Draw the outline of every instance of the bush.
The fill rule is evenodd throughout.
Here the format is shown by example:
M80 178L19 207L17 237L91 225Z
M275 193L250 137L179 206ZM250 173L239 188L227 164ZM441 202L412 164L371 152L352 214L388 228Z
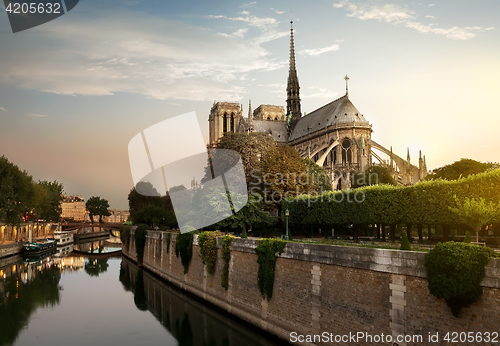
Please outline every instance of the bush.
M198 244L200 248L200 256L202 260L206 267L206 269L209 274L213 274L215 271L215 266L217 258L217 237L222 235L218 230L213 232L203 232L198 235Z
M402 241L401 245L400 250L411 250L411 248L406 232L402 232Z
M268 301L272 298L275 268L276 262L278 255L282 253L286 245L286 241L279 239L272 239L266 238L264 239L260 239L255 250L258 256L258 261L259 266L257 280L258 278L258 286L263 297L267 297Z
M469 305L479 300L482 294L482 288L480 284L485 275L485 266L490 258L497 256L494 250L472 244L451 242L437 244L425 257L425 266L427 273L429 291L439 299L444 298L447 304L455 317L459 316L461 308Z
M143 257L145 246L146 241L146 237L149 226L145 225L141 225L136 228L136 229L134 233L135 238L135 242L137 257L137 261L139 265L141 265L143 261Z
M225 288L226 290L228 289L229 275L229 264L231 257L230 247L233 239L235 239L235 237L230 235L226 235L222 237L222 243L221 256L224 261L224 266L222 270L221 277L221 286Z
M186 233L179 233L177 236L175 249L176 257L181 257L181 262L184 267L184 273L185 275L188 271L189 266L192 256L193 231Z

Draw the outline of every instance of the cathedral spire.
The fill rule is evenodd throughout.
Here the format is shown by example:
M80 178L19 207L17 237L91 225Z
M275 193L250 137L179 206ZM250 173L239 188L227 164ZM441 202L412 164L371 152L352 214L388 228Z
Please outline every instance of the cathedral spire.
M249 100L249 104L248 119L248 125L250 132L253 132L254 127L253 122L253 117L252 113L251 100Z
M300 89L295 63L294 41L293 34L293 21L291 21L290 42L290 50L289 73L287 87L287 114L292 117L290 122L291 126L290 131L295 126L296 122L300 119L301 115L300 94Z
M347 73L345 77L344 77L346 84L346 96L347 98L349 94L348 93L348 86L349 76L348 78Z

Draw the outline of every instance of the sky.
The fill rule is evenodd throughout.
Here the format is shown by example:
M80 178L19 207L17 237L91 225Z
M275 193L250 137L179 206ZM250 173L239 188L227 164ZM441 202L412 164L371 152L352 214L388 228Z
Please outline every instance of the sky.
M413 163L418 163L419 150L426 155L428 169L440 167L465 157L481 161L500 162L500 142L497 137L500 126L500 51L500 0L465 1L461 0L420 1L385 0L238 1L81 0L70 12L52 21L28 30L12 33L4 6L0 3L0 153L38 180L61 181L68 195L99 196L108 199L112 208L128 208L127 196L133 184L128 157L128 142L144 129L171 117L195 111L206 143L208 139L208 115L214 100L243 103L243 114L247 116L249 99L254 109L261 104L286 105L286 87L290 39L290 20L293 19L297 71L301 89L302 111L308 113L345 94L345 74L349 76L349 98L373 127L372 139L404 158L408 147Z

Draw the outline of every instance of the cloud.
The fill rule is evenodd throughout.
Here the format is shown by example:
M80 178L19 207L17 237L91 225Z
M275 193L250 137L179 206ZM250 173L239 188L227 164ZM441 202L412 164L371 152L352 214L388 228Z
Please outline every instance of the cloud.
M432 15L426 15L425 18L435 19L436 17Z
M40 118L47 117L47 115L37 114L38 113L34 113L32 114L28 114L34 117L38 117Z
M306 92L302 95L302 98L307 99L313 98L322 99L326 99L331 100L338 96L338 93L332 91L326 88L311 86L313 87L308 87Z
M338 51L339 49L339 45L335 44L333 45L321 48L311 49L304 49L298 52L302 55L317 56L327 52L334 51Z
M6 111L8 110L3 107L0 107L0 110L5 111Z
M395 4L373 5L374 6L360 5L351 1L343 0L333 5L334 7L339 8L345 7L349 12L346 16L356 18L362 20L377 20L396 25L402 25L422 33L432 33L445 36L450 39L461 40L466 40L474 38L478 33L485 32L494 29L493 27L485 28L476 26L472 27L459 27L455 26L451 28L440 28L432 24L424 24L416 20L417 16L415 12Z
M243 87L234 85L240 76L251 71L267 71L279 69L287 64L283 61L277 61L259 44L282 36L274 29L277 23L273 18L241 17L241 21L262 30L256 39L241 39L247 32L247 27L230 34L222 35L205 28L126 9L104 11L93 9L91 13L73 17L71 21L53 21L51 34L24 35L22 45L17 37L6 35L3 39L2 58L0 62L0 82L22 88L64 95L112 95L119 92L134 93L157 99L183 100L240 99L245 91Z
M283 14L286 12L284 11L280 11L274 8L271 8L271 11L272 9L275 13L279 14Z
M247 11L241 11L243 12L239 12L238 14L244 15L248 15L251 13Z
M246 8L251 7L255 7L256 3L256 1L253 1L253 2L242 4L241 7Z
M288 36L289 33L285 31L278 31L277 28L279 22L277 19L270 17L260 17L252 15L245 11L243 11L249 15L234 17L230 17L223 15L209 15L205 18L214 19L222 19L239 22L247 23L250 27L254 27L260 30L260 34L256 37L251 40L258 45L278 39L282 37Z
M433 4L429 4L428 7L432 7L436 5L435 3L431 3Z

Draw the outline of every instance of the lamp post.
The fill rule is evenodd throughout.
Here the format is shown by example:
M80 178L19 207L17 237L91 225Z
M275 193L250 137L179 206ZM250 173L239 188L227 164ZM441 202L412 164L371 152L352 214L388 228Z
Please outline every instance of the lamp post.
M288 208L285 212L286 220L286 231L285 240L288 241L289 241L288 224L288 220L289 212Z

